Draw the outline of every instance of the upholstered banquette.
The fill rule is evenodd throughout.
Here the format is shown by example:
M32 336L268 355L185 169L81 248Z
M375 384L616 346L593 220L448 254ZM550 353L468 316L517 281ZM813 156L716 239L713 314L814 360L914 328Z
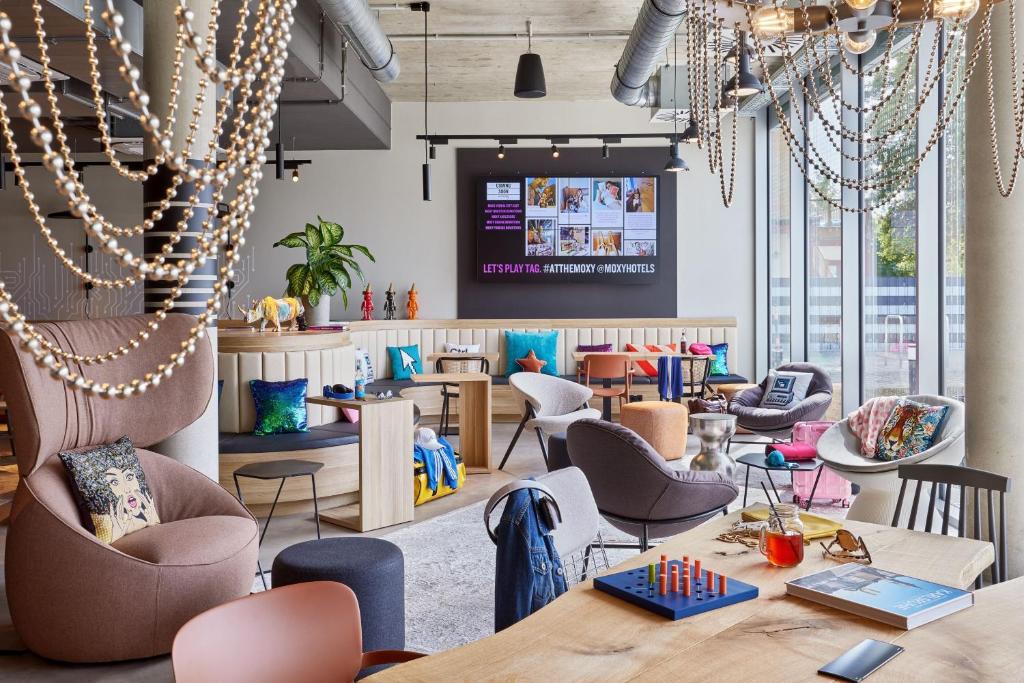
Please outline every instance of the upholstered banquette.
M481 352L499 353L499 362L490 364L492 379L492 403L495 419L517 421L520 413L504 375L507 362L504 331L508 330L525 331L558 330L557 374L576 378L576 362L573 355L579 345L611 343L615 351L622 351L627 343L638 345L679 343L685 333L686 343L729 344L729 368L734 373L743 371L743 367L736 367L739 357L737 328L735 318L661 318L657 319L510 319L358 321L350 324L350 336L355 347L366 349L374 369L375 381L370 390L391 390L414 399L424 415L440 414L441 396L437 387L416 385L409 381L395 381L386 347L418 345L424 362L429 354L446 352L446 343L465 345L478 344ZM645 399L657 398L657 385L642 377L634 383L634 393L643 395ZM594 407L601 407L598 399L593 402Z
M344 421L338 408L307 404L309 433L263 436L252 436L256 415L249 380L282 381L307 377L309 395L320 395L324 384L353 384L355 363L353 348L347 331L257 332L237 321L220 321L218 333L218 379L223 382L219 404L220 456L219 479L224 487L234 493L233 471L245 464L290 458L323 462L324 466L317 475L317 491L322 508L354 502L359 486L359 464L358 426ZM312 510L312 486L308 477L298 477L288 481L282 491L277 511L288 513ZM245 480L244 494L247 505L257 514L264 514L274 498L278 482Z

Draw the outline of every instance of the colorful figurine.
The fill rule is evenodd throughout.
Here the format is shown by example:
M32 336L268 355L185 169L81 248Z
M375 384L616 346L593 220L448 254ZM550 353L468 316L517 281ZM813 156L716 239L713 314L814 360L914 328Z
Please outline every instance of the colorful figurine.
M372 297L372 286L369 283L363 291L363 300L361 306L362 316L362 320L366 321L373 320L372 315L374 308Z
M418 309L419 311L418 294L414 282L413 284L408 292L408 299L406 308L407 310L407 317L409 320L413 320L417 319Z
M236 304L246 323L252 325L258 322L260 332L264 331L268 322L272 324L276 331L281 332L281 322L289 323L288 330L295 330L298 324L297 318L304 313L304 308L298 299L291 297L278 299L268 296L258 302L254 302L250 299L248 311Z
M389 283L389 286L385 294L384 312L386 320L394 320L396 312L395 291L393 287L393 283Z

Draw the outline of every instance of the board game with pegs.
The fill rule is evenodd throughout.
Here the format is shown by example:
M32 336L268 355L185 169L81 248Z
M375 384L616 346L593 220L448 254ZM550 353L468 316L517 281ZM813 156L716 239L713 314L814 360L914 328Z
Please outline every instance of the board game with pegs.
M605 575L594 579L594 588L673 620L677 620L758 597L758 587L725 576L725 593L721 594L722 579L715 573L708 591L707 570L700 570L700 563L691 566L688 576L690 583L689 595L685 594L682 578L684 574L681 560L672 560L660 565L666 568L666 595L661 595L661 569L656 566L653 584L649 579L651 570L646 566L613 574ZM670 578L673 566L679 575L680 589L674 592ZM699 591L696 577L699 571L701 576Z

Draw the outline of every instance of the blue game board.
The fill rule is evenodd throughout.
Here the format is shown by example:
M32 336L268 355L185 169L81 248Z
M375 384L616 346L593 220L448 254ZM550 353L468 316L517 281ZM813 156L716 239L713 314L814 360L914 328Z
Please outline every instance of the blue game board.
M595 588L672 620L677 620L736 603L756 598L758 594L758 587L727 577L727 588L726 595L722 596L717 593L717 574L715 582L715 592L710 594L702 590L702 599L698 599L694 579L690 578L692 588L690 597L684 597L683 592L672 593L670 585L668 595L660 596L657 580L653 593L653 597L649 597L648 566L643 566L635 569L599 577L594 580ZM679 566L680 576L682 572L682 561L672 559L668 564L669 577L673 566ZM695 570L691 565L691 576L695 575Z

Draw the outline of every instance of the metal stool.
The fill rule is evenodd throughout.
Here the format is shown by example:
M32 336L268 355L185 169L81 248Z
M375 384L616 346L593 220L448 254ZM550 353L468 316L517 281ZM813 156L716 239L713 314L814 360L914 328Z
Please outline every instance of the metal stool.
M317 539L321 538L317 495L316 490L315 474L323 467L323 463L310 461L292 459L248 464L234 470L233 475L237 496L240 502L245 505L239 482L239 477L243 477L264 480L280 479L281 481L259 539L259 545L261 545L268 528L285 482L289 478L304 476L309 476L312 484L314 511ZM265 591L267 587L264 573L257 557L259 574Z

